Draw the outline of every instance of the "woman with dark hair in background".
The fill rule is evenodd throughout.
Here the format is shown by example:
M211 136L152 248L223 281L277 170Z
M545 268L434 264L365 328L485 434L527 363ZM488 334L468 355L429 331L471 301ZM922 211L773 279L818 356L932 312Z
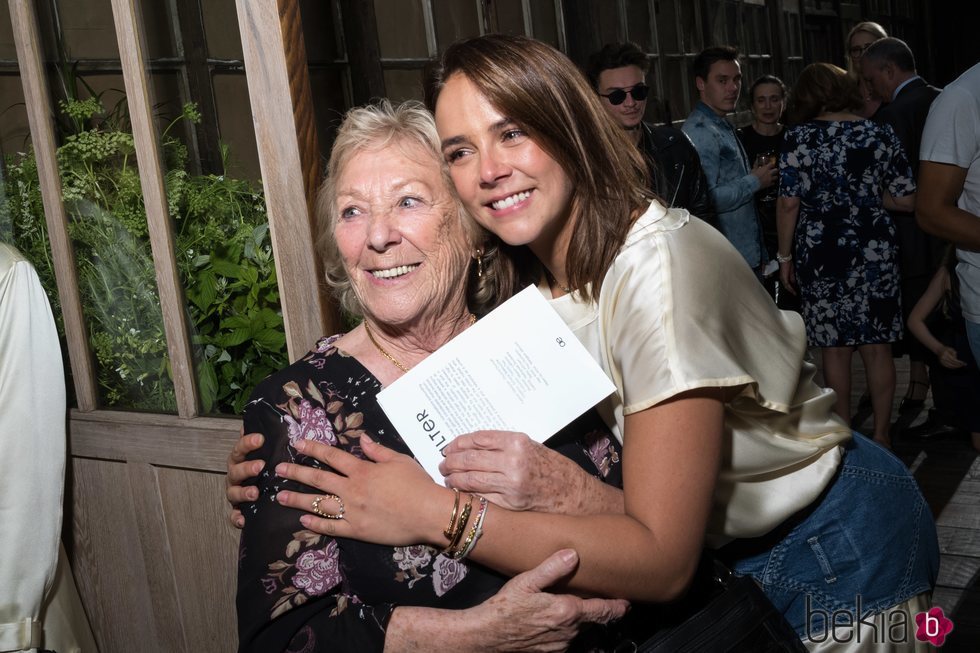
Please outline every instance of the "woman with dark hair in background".
M822 62L805 67L793 91L790 109L792 126L787 129L780 164L779 198L777 204L781 282L792 292L800 292L809 345L821 348L825 381L837 394L836 412L844 420L850 419L851 357L856 348L865 363L874 417L874 440L890 447L890 417L895 388L895 368L890 345L902 336L902 322L896 227L887 210L912 210L916 193L911 168L892 128L858 116L862 100L856 84L843 69Z

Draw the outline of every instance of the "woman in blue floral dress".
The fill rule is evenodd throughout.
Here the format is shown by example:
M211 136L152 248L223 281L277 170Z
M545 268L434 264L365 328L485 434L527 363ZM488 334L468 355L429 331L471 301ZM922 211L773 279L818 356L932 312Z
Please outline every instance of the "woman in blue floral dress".
M787 129L780 159L780 184L777 210L781 282L792 292L800 292L809 345L822 349L824 374L827 385L837 392L836 412L848 422L852 355L855 347L865 363L874 414L874 439L889 446L888 430L895 385L895 370L889 344L902 338L902 322L896 229L888 210L912 210L915 187L909 162L891 126L865 120L857 114L862 102L856 85L844 70L830 64L812 64L803 71L794 91L792 106L796 125Z

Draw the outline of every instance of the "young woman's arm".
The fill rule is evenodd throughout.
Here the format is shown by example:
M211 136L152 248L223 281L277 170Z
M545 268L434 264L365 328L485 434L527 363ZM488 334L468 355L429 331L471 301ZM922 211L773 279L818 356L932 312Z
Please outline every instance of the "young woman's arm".
M776 208L777 214L777 221L778 255L791 257L793 252L793 241L799 213L800 197L786 197L780 196L777 200ZM792 260L779 263L781 284L792 294L797 294L795 275L795 268Z
M966 363L959 359L954 348L948 346L935 338L924 321L939 303L947 289L949 277L946 268L942 267L936 272L926 290L913 308L908 319L907 326L914 336L926 347L936 355L943 366L953 369L966 366Z
M882 201L884 208L890 211L907 212L912 212L915 207L916 193L896 197L886 190L883 194Z
M721 457L723 421L723 395L719 389L700 389L681 394L662 403L626 417L624 443L625 514L575 516L509 511L492 505L488 510L482 537L471 558L509 575L534 567L557 549L574 548L582 561L567 586L578 591L642 601L669 601L683 592L689 582L700 555ZM377 462L364 461L339 450L306 442L302 450L330 465L338 474L295 465L279 465L277 474L340 496L346 504L344 520L324 520L309 514L302 516L304 526L326 534L392 545L425 542L441 547L447 544L444 534L453 504L453 492L434 483L412 459L364 442L361 448ZM286 492L279 494L279 503L307 511L315 495Z

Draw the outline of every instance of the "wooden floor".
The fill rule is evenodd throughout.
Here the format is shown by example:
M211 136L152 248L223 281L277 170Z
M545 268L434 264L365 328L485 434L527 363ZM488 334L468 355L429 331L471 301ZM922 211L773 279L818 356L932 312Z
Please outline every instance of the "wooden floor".
M954 629L940 650L944 653L980 652L980 458L965 435L949 434L926 439L896 439L893 450L913 471L936 519L942 555L938 585L933 597L933 604L941 607L954 624ZM908 359L900 359L896 361L898 383L893 421L896 417L898 403L905 393L908 379ZM852 407L856 406L865 384L859 358L855 356ZM870 434L871 419L865 424Z

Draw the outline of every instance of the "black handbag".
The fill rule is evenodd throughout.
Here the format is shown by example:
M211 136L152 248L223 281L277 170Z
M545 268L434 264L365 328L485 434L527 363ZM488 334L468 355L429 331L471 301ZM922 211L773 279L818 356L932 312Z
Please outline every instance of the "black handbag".
M632 637L627 633L650 632L651 624L642 624L635 618L627 625L613 651L622 653L807 653L799 636L768 598L752 577L737 576L709 552L704 552L695 579L684 598L667 606L654 606L638 611L640 620L647 621L650 615L656 615L655 633L645 639Z

